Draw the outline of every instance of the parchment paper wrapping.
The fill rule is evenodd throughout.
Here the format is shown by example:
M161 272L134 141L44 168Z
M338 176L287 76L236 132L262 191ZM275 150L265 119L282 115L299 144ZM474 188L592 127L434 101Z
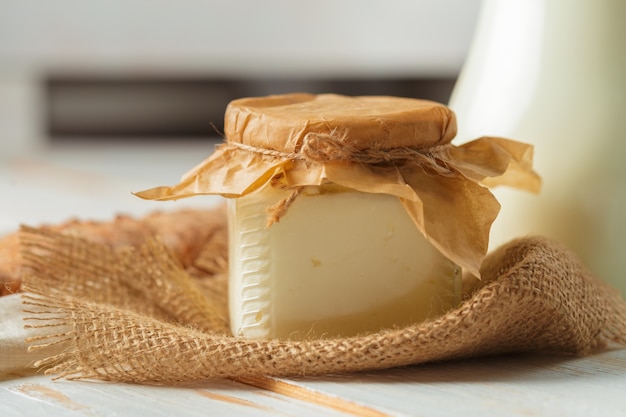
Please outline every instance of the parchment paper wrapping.
M446 256L471 273L479 276L479 268L487 252L490 228L501 206L486 186L507 185L533 192L539 192L541 180L532 168L533 146L502 138L483 137L459 146L450 143L456 133L456 120L453 112L443 105L429 101L392 97L349 97L334 95L292 94L288 95L236 100L230 103L225 114L226 142L202 163L183 176L179 184L171 187L158 187L135 194L142 198L156 200L170 200L205 194L218 194L228 198L237 198L274 183L288 189L332 183L361 192L388 194L398 197L415 224L425 237Z

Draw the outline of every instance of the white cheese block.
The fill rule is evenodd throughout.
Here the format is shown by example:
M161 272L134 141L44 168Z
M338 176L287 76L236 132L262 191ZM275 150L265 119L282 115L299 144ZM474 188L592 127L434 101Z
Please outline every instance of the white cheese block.
M267 227L267 207L286 196L286 191L267 188L229 202L229 302L231 329L234 335L250 338L296 338L346 336L400 326L438 316L460 303L461 279L460 269L424 239L396 197L348 191L320 193L315 187L298 197L279 222Z

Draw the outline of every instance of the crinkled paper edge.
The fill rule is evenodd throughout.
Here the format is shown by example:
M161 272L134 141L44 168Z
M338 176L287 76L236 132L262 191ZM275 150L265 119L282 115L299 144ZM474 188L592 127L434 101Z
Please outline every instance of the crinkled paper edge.
M533 146L498 137L483 137L459 146L451 145L439 148L428 155L439 165L448 169L448 175L440 175L429 170L427 166L412 162L371 165L356 162L336 161L321 162L284 158L273 153L255 152L222 144L210 157L186 174L178 185L158 187L135 193L139 197L151 200L171 200L206 194L215 194L230 198L241 197L270 185L278 177L285 187L317 186L329 182L362 192L387 194L398 197L418 229L443 254L474 275L479 276L479 269L488 249L490 228L500 209L500 205L488 188L503 185L538 193L541 187L541 178L532 168Z

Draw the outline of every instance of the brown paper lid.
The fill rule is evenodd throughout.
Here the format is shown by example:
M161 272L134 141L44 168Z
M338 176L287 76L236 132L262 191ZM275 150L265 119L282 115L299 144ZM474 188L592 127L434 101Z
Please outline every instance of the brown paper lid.
M359 149L388 149L404 147L428 147L450 143L456 133L456 120L454 114L447 106L431 101L407 98L383 96L369 96L351 97L333 94L316 95L300 93L240 99L231 102L226 109L225 118L225 134L228 141L285 152L297 152L302 145L304 138L307 134L340 134L344 143Z

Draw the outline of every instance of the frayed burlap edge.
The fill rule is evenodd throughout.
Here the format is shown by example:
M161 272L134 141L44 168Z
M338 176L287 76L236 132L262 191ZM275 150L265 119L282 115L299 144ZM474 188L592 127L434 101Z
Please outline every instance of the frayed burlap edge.
M612 343L626 345L626 305L617 292L593 277L574 255L557 243L538 237L520 239L503 246L488 257L483 267L481 285L456 309L437 319L397 329L391 329L355 337L299 341L279 340L249 340L230 336L224 320L224 300L202 298L196 282L180 268L158 241L151 241L135 252L115 251L74 238L23 227L21 235L26 270L24 302L36 304L46 319L38 320L38 313L33 313L27 322L32 326L59 326L59 334L31 339L31 349L43 349L51 345L63 345L63 352L40 361L35 365L60 378L78 379L89 378L140 383L170 383L222 377L318 375L381 369L428 362L508 352L535 351L582 355L601 349ZM224 286L225 280L211 277L205 285Z

